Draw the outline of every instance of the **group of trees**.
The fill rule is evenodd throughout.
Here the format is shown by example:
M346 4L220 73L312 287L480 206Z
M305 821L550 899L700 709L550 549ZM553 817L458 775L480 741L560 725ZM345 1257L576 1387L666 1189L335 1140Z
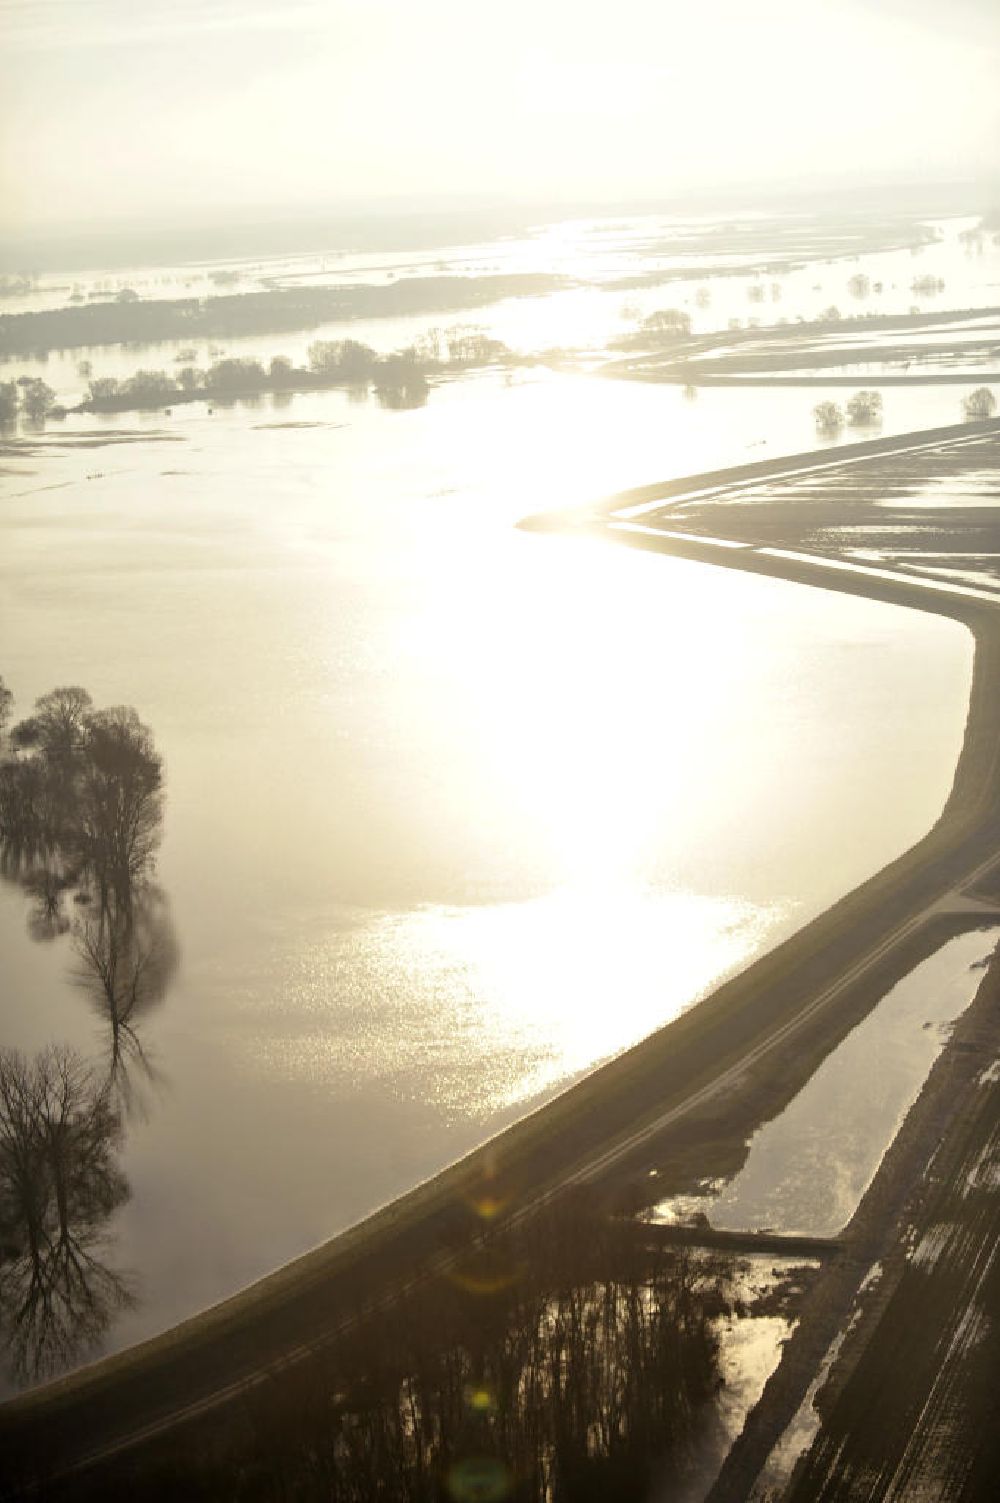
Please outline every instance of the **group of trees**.
M0 383L0 424L12 424L21 413L29 422L36 424L43 422L55 405L55 393L42 379L23 375L13 380Z
M128 1105L134 1092L129 1068L151 1073L137 1034L138 1019L164 994L176 964L177 948L165 901L151 878L162 826L162 764L149 731L129 706L97 711L85 689L73 685L57 689L37 700L34 712L3 737L13 699L0 679L0 875L17 883L31 900L28 923L33 938L46 941L72 930L77 966L74 979L85 990L107 1029L108 1075Z
M96 710L88 692L79 686L63 686L38 699L34 713L14 726L7 736L12 755L0 762L0 837L7 871L48 861L65 886L98 899L102 905L128 906L134 884L148 871L159 839L162 816L162 766L150 733L130 706Z
M216 360L205 370L186 364L175 376L163 370L141 370L123 380L112 377L91 377L84 407L90 410L122 410L147 407L156 408L201 396L222 398L315 389L336 385L372 387L384 405L394 407L417 406L425 400L429 389L428 376L511 362L512 351L479 328L460 327L429 332L407 349L388 355L379 355L374 349L356 340L316 341L309 347L307 367L297 367L285 356L274 356L267 365L253 357L227 357Z
M689 314L676 308L655 311L641 320L641 331L647 334L672 338L690 335L691 319Z
M627 350L669 347L678 341L689 336L691 332L691 316L684 309L666 308L654 312L640 319L634 332L622 336L611 342L611 348Z
M0 1321L15 1373L22 1380L52 1373L97 1344L115 1310L131 1298L126 1283L106 1262L106 1226L112 1212L129 1190L117 1166L123 1116L143 1104L139 1084L155 1074L139 1038L140 1016L163 996L177 963L177 948L165 901L151 879L162 823L162 764L149 730L130 707L96 709L86 689L65 685L37 699L32 714L10 727L14 697L0 678L0 876L18 884L30 901L28 930L37 941L72 932L73 978L106 1030L104 1063L90 1065L70 1049L51 1045L32 1061L8 1050L0 1055Z
M813 410L817 431L825 437L836 436L843 428L846 422L853 426L872 426L882 421L882 397L876 390L859 390L847 401L846 412L836 403L826 400L816 405ZM965 396L961 402L965 419L972 421L991 419L996 409L996 399L989 387L982 386Z
M427 371L435 363L429 350L421 356L415 346L392 355L380 356L370 347L353 340L314 342L308 350L309 375L314 383L344 385L356 388L372 386L381 405L393 408L417 407L423 404L429 392Z
M842 430L846 422L853 426L869 426L880 422L882 417L882 397L876 390L859 390L847 401L846 412L837 404L829 400L819 403L813 410L818 431L826 436L834 435ZM969 420L984 420L990 418L996 410L996 399L988 387L983 386L965 396L962 403L964 415Z
M846 412L837 404L829 400L819 403L813 410L818 432L825 436L833 436L841 431L846 422L856 427L873 426L881 422L883 409L881 394L877 390L863 389L853 394L847 401Z
M456 325L446 328L431 329L415 342L411 348L417 360L424 364L449 369L462 369L482 367L492 364L507 364L514 358L511 350L502 342L491 337L481 327Z

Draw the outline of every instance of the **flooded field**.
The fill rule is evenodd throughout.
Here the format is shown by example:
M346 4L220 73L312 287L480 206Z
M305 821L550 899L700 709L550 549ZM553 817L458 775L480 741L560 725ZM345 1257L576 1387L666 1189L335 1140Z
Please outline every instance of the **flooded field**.
M43 358L31 358L31 346L7 355L0 337L0 372L41 374L64 403L80 401L90 377L124 377L141 368L208 364L221 357L286 358L303 365L315 340L359 340L383 354L411 345L435 329L470 325L508 346L516 358L604 361L614 341L633 336L646 318L666 308L682 311L695 334L774 327L788 340L800 323L835 316L842 326L841 338L864 340L848 331L853 318L996 306L1000 293L1000 243L973 215L937 221L848 219L842 226L791 214L770 219L750 213L727 219L680 219L654 215L556 222L486 244L455 245L423 251L313 254L228 262L98 269L43 275L33 293L0 300L0 315L109 302L123 294L145 300L206 297L329 287L383 291L444 277L468 278L469 300L466 311L438 312L353 317L247 336L236 332L203 340L184 336L158 343L57 347L68 341L52 340ZM548 277L553 284L538 292L477 300L477 278ZM990 338L973 321L963 338ZM990 365L977 358L968 368L972 377Z
M101 1340L115 1350L222 1296L384 1203L603 1058L635 1041L919 837L943 805L964 728L972 645L959 626L870 603L514 529L526 511L752 452L753 433L769 432L767 405L686 404L678 391L558 377L451 383L418 411L395 414L330 393L301 399L293 428L265 406L123 425L76 423L7 455L0 590L3 670L21 713L57 683L84 683L98 705L132 703L152 729L167 769L164 839L155 874L179 956L162 998L136 1021L145 1063L133 1072L121 1167L132 1193L107 1222L105 1261L131 1278L136 1304L117 1313ZM65 1041L100 1065L108 1033L78 984L78 936L32 940L24 892L0 888L5 1041L27 1052Z
M10 125L0 230L0 1494L81 1503L523 1502L809 1503L840 1491L967 1502L1000 1460L995 1418L1000 1042L1000 236L995 5L656 6L347 4L347 0L180 0L172 6L0 0L0 112Z

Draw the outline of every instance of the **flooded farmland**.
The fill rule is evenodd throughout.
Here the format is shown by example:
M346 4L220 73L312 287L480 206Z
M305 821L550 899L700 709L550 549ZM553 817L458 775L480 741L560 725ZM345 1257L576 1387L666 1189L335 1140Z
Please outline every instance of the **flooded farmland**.
M538 505L703 462L677 392L567 377L512 386L491 380L451 384L419 412L394 414L325 394L296 404L317 426L284 427L252 407L123 428L40 441L7 480L0 602L5 675L22 711L57 683L83 683L99 705L132 703L152 730L166 770L163 840L155 877L175 933L179 960L161 999L139 1019L143 1054L120 1160L131 1194L108 1224L109 1261L134 1275L135 1305L118 1313L103 1339L113 1349L165 1326L357 1220L606 1057L636 1041L918 837L943 805L962 736L972 648L958 625L768 581L726 577L700 566L517 532L514 522ZM72 930L42 944L29 937L24 893L0 889L8 1042L29 1053L56 1039L100 1059L102 1030L72 977L79 963Z

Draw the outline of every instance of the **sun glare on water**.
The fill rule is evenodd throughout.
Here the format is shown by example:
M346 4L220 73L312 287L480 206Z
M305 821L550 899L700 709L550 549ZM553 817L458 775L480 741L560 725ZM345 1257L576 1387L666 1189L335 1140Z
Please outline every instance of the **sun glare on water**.
M486 1116L531 1099L630 1045L678 1014L718 978L754 953L780 916L776 910L730 896L718 885L696 892L675 866L700 820L691 795L725 744L729 712L742 696L741 655L724 597L716 610L706 610L702 571L657 568L659 561L589 540L548 539L489 528L460 540L462 560L436 530L424 538L420 589L397 624L387 654L400 670L385 689L414 765L414 787L388 848L397 872L407 859L419 867L422 892L454 892L459 899L355 913L346 932L338 925L302 959L309 976L307 1018L266 1057L266 1068L317 1078L375 1076L402 1094L432 1098L446 1115ZM456 846L467 853L456 873Z

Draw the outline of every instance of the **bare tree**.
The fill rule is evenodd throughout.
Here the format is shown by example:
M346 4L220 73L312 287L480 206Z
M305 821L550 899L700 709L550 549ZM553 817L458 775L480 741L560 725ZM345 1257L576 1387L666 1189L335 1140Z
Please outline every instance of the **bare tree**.
M93 706L89 692L77 685L59 687L40 697L36 702L33 722L37 725L39 739L48 756L54 758L71 759L83 745L87 717Z
M75 839L80 859L96 878L103 902L110 888L123 900L135 882L148 870L160 838L162 819L162 762L154 748L151 733L131 707L121 706L89 715L83 768L77 796Z
M51 1046L30 1061L15 1051L0 1050L0 1324L12 1372L22 1382L54 1374L81 1355L97 1350L114 1312L132 1302L128 1281L107 1264L107 1220L131 1193L117 1162L122 1128L106 1086L97 1086L81 1057L66 1047Z
M2 676L0 676L0 739L2 739L10 720L15 697L12 692L7 686Z

